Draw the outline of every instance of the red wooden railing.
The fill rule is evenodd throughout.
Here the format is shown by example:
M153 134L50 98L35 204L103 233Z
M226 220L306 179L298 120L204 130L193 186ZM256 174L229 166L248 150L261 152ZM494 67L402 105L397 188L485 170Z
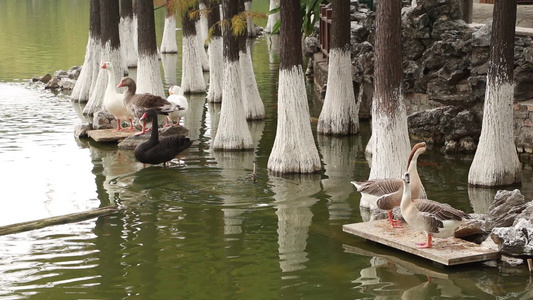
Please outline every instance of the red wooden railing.
M322 53L324 57L329 57L331 24L332 8L327 8L325 4L320 4L320 21L319 25L320 37L320 44Z

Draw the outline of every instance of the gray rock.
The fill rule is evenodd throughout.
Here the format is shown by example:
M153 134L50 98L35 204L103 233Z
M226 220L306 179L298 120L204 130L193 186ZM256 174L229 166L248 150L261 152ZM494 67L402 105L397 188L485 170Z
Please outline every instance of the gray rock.
M472 44L475 47L489 47L490 45L492 26L492 20L480 29L472 34L473 39Z
M118 149L128 149L133 150L139 144L146 141L151 137L149 132L143 135L134 135L127 138L122 141L118 144ZM163 137L177 135L189 136L189 130L182 126L170 126L172 127L159 128L159 133L160 137Z
M533 220L528 220L523 218L517 219L516 224L511 227L497 227L492 230L491 237L492 239L498 246L499 251L509 255L520 256L524 255L527 256L533 256Z
M304 47L305 56L308 57L312 57L313 54L320 51L320 44L319 40L315 37L310 36L310 37L305 38Z
M53 78L52 75L48 74L45 75L38 80L46 84Z
M101 110L94 113L93 118L92 126L94 130L105 129L109 129L116 128L116 121L115 119L110 113L105 110Z
M59 70L53 73L55 74L52 76L57 77L68 77L68 75L67 71L63 70Z
M526 207L526 203L524 197L518 189L512 190L514 191L499 190L496 194L493 202L489 208L489 216L492 220L495 227L507 227L512 226L515 220L517 215L521 213Z
M94 130L93 129L91 124L77 124L74 128L74 135L79 138L84 138L88 137L87 131L92 130Z
M77 80L81 72L82 67L80 66L73 66L67 71L67 75L69 79L76 80Z
M61 78L58 84L58 87L63 90L72 90L74 87L76 82L77 81L72 79L66 78Z

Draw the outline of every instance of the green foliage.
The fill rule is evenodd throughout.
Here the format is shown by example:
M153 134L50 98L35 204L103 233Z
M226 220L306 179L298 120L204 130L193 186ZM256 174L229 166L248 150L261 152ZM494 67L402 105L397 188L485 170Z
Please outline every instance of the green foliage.
M300 3L302 18L302 33L307 36L313 33L314 29L314 25L317 20L319 20L320 12L320 8L321 0L301 0ZM323 5L329 1L324 1Z
M330 2L329 1L323 0L300 0L301 13L302 19L302 33L307 36L313 33L314 29L314 25L317 20L319 20L320 12L320 5L322 1L324 5ZM272 29L272 34L278 34L280 28L282 20L278 20L274 25ZM279 6L269 11L269 15L270 14L278 13L280 10Z

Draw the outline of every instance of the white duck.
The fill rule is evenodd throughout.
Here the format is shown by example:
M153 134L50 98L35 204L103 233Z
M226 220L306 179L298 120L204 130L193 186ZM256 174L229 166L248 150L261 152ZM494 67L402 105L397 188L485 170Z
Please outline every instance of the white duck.
M394 228L403 227L399 224L402 222L393 219L392 211L394 207L400 206L403 190L403 180L399 178L384 178L359 182L353 181L351 182L362 195L361 200L363 202L365 201L372 206L376 206L381 209L388 211L388 220L390 225ZM417 162L418 156L426 151L426 142L422 142L414 145L408 160L408 171L411 175L412 179L411 190L413 197L418 198L425 198L427 197L417 171Z
M114 116L117 121L117 131L122 130L121 121L127 119L130 121L130 128L127 130L133 131L133 121L132 123L133 116L123 103L123 94L117 93L115 87L115 76L113 66L111 62L106 62L102 64L101 68L106 69L108 73L108 81L103 101L104 107Z
M432 245L432 237L442 238L446 238L453 235L456 228L466 221L470 216L462 211L454 208L447 204L442 203L426 199L416 199L412 197L411 193L409 172L404 174L403 181L403 193L400 207L401 207L402 216L411 227L424 231L427 236L427 242L416 243L417 248L430 248Z
M188 102L181 87L174 85L169 88L169 96L166 100L177 105L184 110L177 110L168 114L165 119L165 126L173 126L175 122L179 127L179 124L181 119L186 113L188 109Z

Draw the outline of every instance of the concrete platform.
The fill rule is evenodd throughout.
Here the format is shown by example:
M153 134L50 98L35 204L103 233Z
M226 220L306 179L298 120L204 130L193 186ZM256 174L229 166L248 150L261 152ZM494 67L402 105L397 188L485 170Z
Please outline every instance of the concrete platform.
M377 220L368 222L356 223L343 225L343 231L405 252L449 266L489 260L498 259L500 255L497 249L491 249L477 244L453 237L446 239L433 238L433 248L425 249L417 249L415 243L426 241L426 237L423 232L409 228L409 225L405 223L403 228L392 229L386 220Z

